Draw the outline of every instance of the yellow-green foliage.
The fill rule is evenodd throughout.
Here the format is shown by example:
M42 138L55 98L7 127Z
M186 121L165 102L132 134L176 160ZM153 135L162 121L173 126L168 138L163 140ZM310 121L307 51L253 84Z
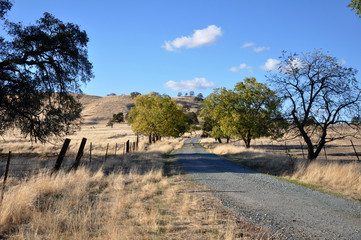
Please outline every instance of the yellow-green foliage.
M233 91L222 88L217 89L204 100L204 106L201 111L201 115L210 126L205 130L210 130L213 137L234 137L242 139L245 143L248 148L251 140L264 136L275 136L279 133L275 131L280 126L275 119L280 119L280 113L279 111L280 101L275 92L271 90L264 84L257 82L255 78L245 78L243 82L237 83Z
M143 134L147 134L157 136L165 136L178 137L182 134L187 130L187 125L185 121L185 117L183 111L177 107L176 102L171 100L170 96L163 97L157 94L151 94L149 95L143 95L135 97L135 106L130 110L129 117L129 122L132 126L132 130L136 133Z

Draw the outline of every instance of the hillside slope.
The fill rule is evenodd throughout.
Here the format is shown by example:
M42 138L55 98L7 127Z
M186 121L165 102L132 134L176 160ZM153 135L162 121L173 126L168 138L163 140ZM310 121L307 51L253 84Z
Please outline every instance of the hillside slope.
M104 122L109 120L113 114L121 112L125 113L129 112L131 107L134 106L134 101L130 95L126 95L106 96L103 97L99 96L87 95L83 94L78 96L83 106L82 115L84 124L96 124L100 122ZM178 105L187 104L189 107L190 111L195 112L200 108L200 102L196 101L194 97L177 97L172 99L176 101Z

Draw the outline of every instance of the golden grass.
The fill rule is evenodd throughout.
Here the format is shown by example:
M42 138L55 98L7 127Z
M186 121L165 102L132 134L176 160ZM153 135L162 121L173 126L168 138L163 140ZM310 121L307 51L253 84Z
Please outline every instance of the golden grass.
M161 165L153 166L146 172L133 168L127 173L113 172L106 176L102 169L93 172L83 166L78 171L67 173L61 172L54 176L49 176L49 172L44 172L30 177L21 181L10 181L11 185L7 189L4 200L0 208L0 236L9 239L236 239L242 237L242 239L268 239L270 234L258 227L250 225L233 216L221 206L221 202L213 197L208 190L198 186L178 175L170 177L163 177Z
M295 162L290 160L290 158L285 155L279 154L273 154L261 149L247 148L240 146L234 146L236 145L221 143L223 144L216 143L211 139L202 139L201 144L206 148L213 154L222 155L231 160L239 164L252 169L269 174L279 175L286 174L293 170Z
M248 148L248 149L242 146L231 144L219 144L214 142L214 139L203 139L199 142L212 153L220 155L236 163L251 169L264 173L285 177L294 180L298 180L304 183L311 184L319 187L324 190L340 194L352 199L361 200L361 163L342 163L335 161L324 162L316 161L309 163L304 159L300 158L296 159L293 154L286 155L286 153L277 153L260 149Z
M301 163L297 165L295 172L288 178L299 180L305 183L311 184L322 187L323 189L344 195L349 197L353 199L361 200L361 165L356 163L343 164L335 162L327 163L322 163L315 161L317 162L312 162L308 165Z

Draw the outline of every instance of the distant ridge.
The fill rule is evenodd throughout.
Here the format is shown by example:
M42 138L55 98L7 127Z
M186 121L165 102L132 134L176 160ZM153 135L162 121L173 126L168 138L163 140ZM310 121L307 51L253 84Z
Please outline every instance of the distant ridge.
M126 113L130 112L130 108L134 106L134 101L130 95L126 95L104 96L105 97L92 95L80 94L78 96L80 101L83 106L82 115L83 123L88 124L94 124L107 121L113 116L113 114L121 112ZM197 101L195 97L185 97L177 97L171 98L176 101L178 105L187 104L192 112L196 112L200 106L200 102Z

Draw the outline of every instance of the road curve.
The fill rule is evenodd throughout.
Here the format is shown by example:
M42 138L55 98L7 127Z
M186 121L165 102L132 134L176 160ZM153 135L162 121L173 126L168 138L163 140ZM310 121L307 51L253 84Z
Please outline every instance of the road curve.
M209 153L198 144L198 139L188 139L183 147L175 155L177 162L183 166L184 171L194 179L207 186L215 192L216 196L220 198L225 206L233 210L236 214L245 218L252 222L270 229L275 238L300 239L361 239L361 203L344 199L273 178L238 166L229 161Z

